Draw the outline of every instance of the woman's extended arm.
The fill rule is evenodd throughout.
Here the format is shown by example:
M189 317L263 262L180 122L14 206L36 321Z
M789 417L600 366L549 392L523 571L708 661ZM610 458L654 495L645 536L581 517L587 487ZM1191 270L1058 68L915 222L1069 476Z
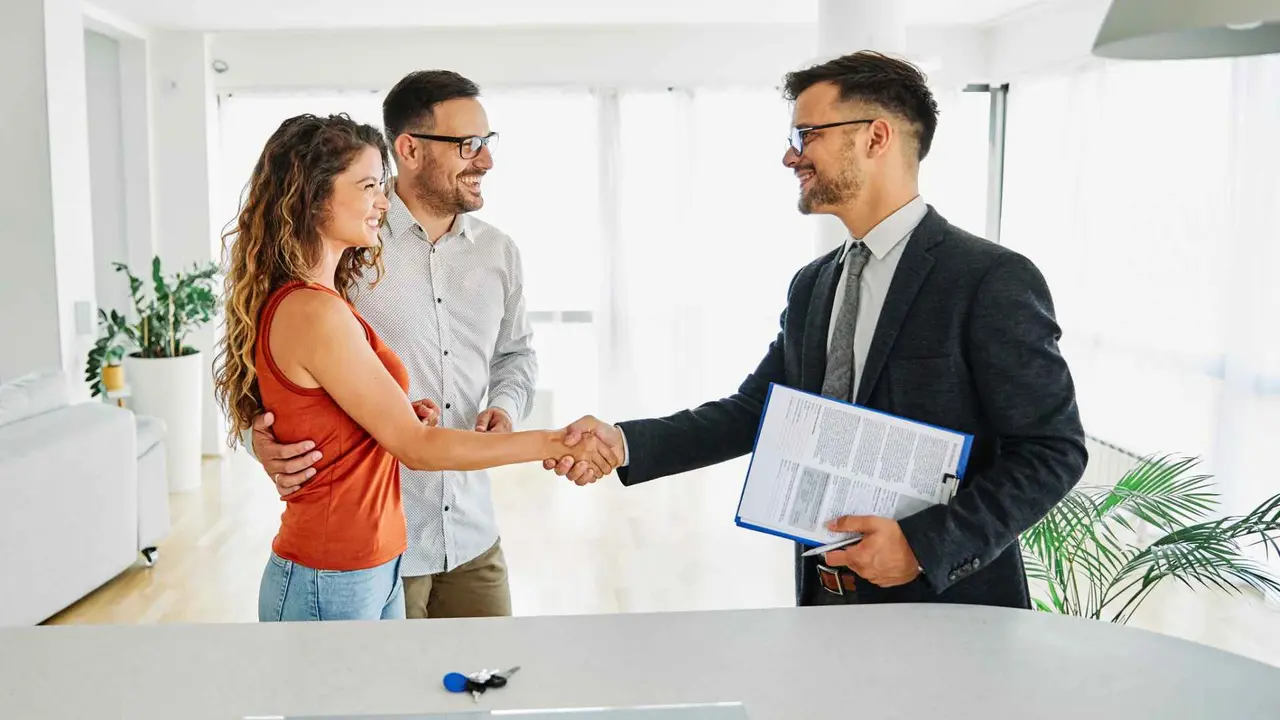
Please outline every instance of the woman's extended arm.
M424 470L476 470L572 454L591 463L602 477L613 470L606 445L591 437L570 448L563 443L564 432L544 430L496 434L431 427L421 422L411 402L372 348L360 323L342 299L320 292L293 292L277 309L271 337L273 355L288 354L365 430L383 447L409 468Z

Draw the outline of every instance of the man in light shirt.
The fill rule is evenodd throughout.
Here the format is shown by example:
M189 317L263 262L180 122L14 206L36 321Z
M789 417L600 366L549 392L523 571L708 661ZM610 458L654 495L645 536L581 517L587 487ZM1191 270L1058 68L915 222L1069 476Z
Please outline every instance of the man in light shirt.
M389 92L383 103L384 124L398 174L387 190L390 205L380 232L385 273L375 287L367 276L353 299L358 311L402 361L410 374L410 397L434 399L434 408L417 405L420 414L447 427L488 432L511 432L514 418L527 417L538 373L526 311L520 251L508 236L470 214L483 206L482 179L491 168L498 134L491 132L476 84L456 73L436 70L410 73ZM402 490L409 546L401 561L408 618L498 616L512 614L507 569L495 522L489 478L485 472L423 472L401 467ZM255 421L249 444L284 498L314 476L311 466L319 457L308 442L279 445L269 428L274 420L269 413Z
M970 464L953 500L901 518L839 517L828 526L835 532L862 534L859 544L807 559L796 553L796 601L801 605L939 602L1031 607L1017 536L1044 516L1081 478L1087 457L1072 379L1058 346L1060 332L1044 277L1027 258L952 226L918 194L919 165L928 154L937 122L937 107L923 75L911 64L866 50L787 75L785 92L794 103L793 126L783 162L799 179L800 212L836 215L850 234L845 244L798 271L790 286L778 336L759 365L732 396L666 417L609 424L588 416L570 427L607 440L623 458L619 476L626 486L707 466L751 453L770 383L777 383L974 435ZM581 484L595 480L569 458L545 460L544 466Z

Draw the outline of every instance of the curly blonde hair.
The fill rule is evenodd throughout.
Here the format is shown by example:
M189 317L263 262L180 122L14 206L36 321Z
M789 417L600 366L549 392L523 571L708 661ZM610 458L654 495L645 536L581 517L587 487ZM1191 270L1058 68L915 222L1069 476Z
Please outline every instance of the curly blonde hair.
M268 140L253 170L234 228L223 234L227 271L224 290L226 330L219 342L214 368L215 396L230 420L228 443L234 448L242 430L249 428L262 407L255 366L255 351L260 315L270 294L291 281L308 279L308 272L320 261L321 246L319 230L327 220L334 179L348 167L365 147L375 147L382 156L385 182L390 165L387 146L381 133L372 126L356 123L344 114L322 117L306 114L286 119ZM336 288L348 301L355 295L357 279L368 269L374 269L374 284L382 276L381 246L369 248L349 248L344 251L336 272Z

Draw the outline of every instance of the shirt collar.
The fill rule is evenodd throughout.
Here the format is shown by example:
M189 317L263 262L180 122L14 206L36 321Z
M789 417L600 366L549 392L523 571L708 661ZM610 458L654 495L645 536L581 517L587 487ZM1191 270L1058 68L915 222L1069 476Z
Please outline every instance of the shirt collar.
M877 260L882 260L897 245L908 237L927 213L927 206L921 195L917 196L872 228L860 242L866 245ZM857 240L850 236L846 241L841 251L839 261L843 262L844 257Z
M404 202L395 188L395 179L393 178L387 182L387 190L389 206L385 216L384 223L390 234L390 238L399 238L404 232L413 231L425 239L425 233ZM474 243L474 232L471 219L469 214L463 213L455 217L454 224L441 240L455 234L459 235Z

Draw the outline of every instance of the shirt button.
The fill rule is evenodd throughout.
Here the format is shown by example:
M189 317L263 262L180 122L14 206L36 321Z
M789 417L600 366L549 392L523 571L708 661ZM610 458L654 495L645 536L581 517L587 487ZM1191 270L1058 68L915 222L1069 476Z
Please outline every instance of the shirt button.
M451 407L451 403L446 403L445 407L446 409L450 409Z
M448 512L450 510L450 506L446 505L443 508L445 512Z
M445 350L443 354L446 356L450 355L449 354L449 351L447 350Z
M442 303L442 298L437 298L437 304Z

